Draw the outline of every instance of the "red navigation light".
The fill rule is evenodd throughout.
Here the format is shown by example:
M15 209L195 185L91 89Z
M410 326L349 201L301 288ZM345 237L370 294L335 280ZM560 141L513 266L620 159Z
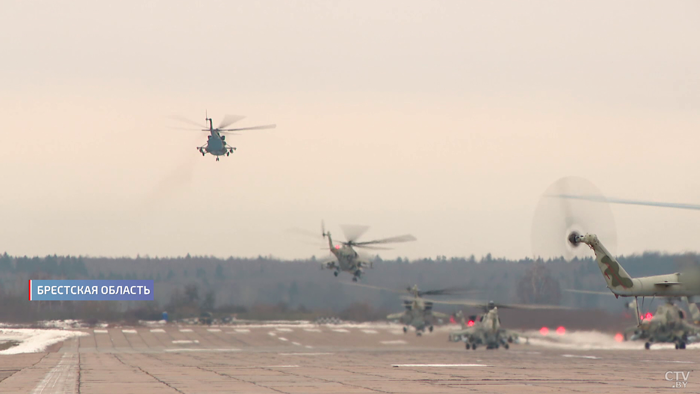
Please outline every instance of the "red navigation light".
M546 327L542 327L540 330L540 334L544 336L548 335L549 331L550 330Z
M454 315L451 315L450 318L450 324L456 324L456 321Z
M615 338L615 341L620 342L622 342L624 339L623 335L621 333L617 333L614 338Z
M647 312L645 316L645 320L651 320L653 317L652 313L648 312Z
M473 320L469 320L467 323L468 328L469 327L471 327L476 323Z
M336 250L337 249L340 249L342 247L339 245L335 245Z
M559 335L564 335L566 332L566 330L564 326L560 326L556 329L556 333Z

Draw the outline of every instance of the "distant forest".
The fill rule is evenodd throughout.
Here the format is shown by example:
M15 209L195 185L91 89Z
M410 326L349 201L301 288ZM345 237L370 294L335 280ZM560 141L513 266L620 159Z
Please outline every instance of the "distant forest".
M314 259L287 261L267 257L222 259L202 256L188 256L176 258L102 258L65 256L15 257L5 254L0 257L0 321L58 318L80 318L109 319L117 316L135 319L159 318L162 311L167 310L175 318L198 316L201 311L230 314L236 314L240 317L269 318L281 317L308 318L333 315L361 320L378 319L387 313L403 310L399 293L351 285L351 274L343 273L336 278L330 270L320 270L320 262ZM619 312L624 309L625 300L603 295L573 294L565 289L606 291L604 280L594 260L585 259L568 262L560 259L545 261L496 259L488 255L481 258L448 258L443 256L410 261L406 259L386 260L376 257L373 269L367 269L361 283L374 286L400 290L415 284L424 290L458 287L474 291L460 298L498 302L554 304L582 308ZM27 279L151 279L155 281L155 301L146 303L86 302L28 302L27 295ZM698 256L694 254L674 255L655 253L618 257L619 261L632 276L654 275L679 271L688 265L697 265ZM437 311L452 312L458 308L450 306L436 306Z

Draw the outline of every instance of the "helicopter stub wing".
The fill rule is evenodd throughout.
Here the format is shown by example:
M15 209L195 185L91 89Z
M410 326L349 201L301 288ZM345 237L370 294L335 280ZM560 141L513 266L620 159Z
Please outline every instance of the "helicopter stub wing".
M439 319L449 319L450 317L450 315L443 313L435 311L431 311L432 316Z
M402 312L398 313L390 314L385 317L389 320L398 320L402 319L405 314L405 312Z
M676 282L662 281L664 282L660 282L654 283L654 286L668 287L670 286L677 285L681 285L681 283L680 282Z

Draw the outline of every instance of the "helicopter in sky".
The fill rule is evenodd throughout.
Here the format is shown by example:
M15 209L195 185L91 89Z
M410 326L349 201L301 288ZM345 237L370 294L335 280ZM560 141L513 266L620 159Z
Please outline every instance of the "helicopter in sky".
M205 115L206 128L200 130L209 132L206 144L195 148L204 156L208 153L216 157L216 161L219 161L219 157L224 155L228 156L237 149L229 144L226 141L226 135L238 135L234 133L240 131L270 129L275 128L276 124L249 127L235 128L225 128L245 118L242 116L226 115L215 129L213 126L213 119ZM197 123L184 118L176 117L174 118L200 127L202 127Z
M334 270L334 275L337 277L341 271L348 272L353 274L353 281L357 282L363 273L363 269L367 267L372 268L372 262L366 257L361 256L354 248L360 248L376 250L386 250L388 249L374 245L415 241L415 237L411 235L404 235L376 240L360 242L356 241L370 228L368 226L348 225L340 225L341 229L345 235L346 241L341 241L335 245L330 232L325 231L325 226L322 222L322 237L328 239L328 247L333 256L331 261L322 263L321 268L330 269Z

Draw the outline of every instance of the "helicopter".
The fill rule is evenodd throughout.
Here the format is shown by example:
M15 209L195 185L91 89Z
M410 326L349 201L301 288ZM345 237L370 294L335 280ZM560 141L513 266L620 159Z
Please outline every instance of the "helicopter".
M637 301L637 297L689 297L700 295L700 272L697 267L684 272L632 278L601 241L601 238L610 239L614 247L616 235L612 213L607 205L596 203L613 202L607 199L589 182L581 178L567 177L556 181L546 192L537 209L533 229L533 246L546 245L539 240L544 239L552 249L562 251L569 259L577 254L578 246L584 244L590 247L608 288L617 297L635 297L637 324L642 324ZM662 204L657 206L691 209L689 204ZM585 232L589 229L595 229L602 232L603 237ZM647 205L646 202L636 201L634 205ZM552 204L553 198L557 199L558 204ZM576 200L583 201L575 205ZM547 215L554 213L557 217ZM623 200L627 203L632 200Z
M372 268L372 262L367 258L360 256L354 248L360 248L378 250L384 250L388 249L374 245L393 243L416 241L415 237L411 235L404 235L376 240L360 242L356 242L369 228L368 226L348 225L342 225L340 226L347 240L334 244L331 233L325 230L325 226L322 222L322 237L328 239L328 247L333 256L333 261L326 262L321 264L321 269L329 269L334 270L334 276L338 276L341 271L348 272L353 274L352 282L357 282L362 275L366 267Z
M674 343L676 349L685 349L687 344L700 341L700 309L687 297L665 297L665 303L657 306L655 313L648 312L639 316L640 323L625 329L622 338L626 341L645 340L644 346L648 351L653 343ZM571 289L566 289L566 291L585 294L610 296L615 295L610 292L590 291ZM686 319L687 314L680 306L675 304L680 300L684 301L690 313L690 319ZM625 307L635 311L639 311L636 301L625 303Z
M462 319L462 329L457 331L450 332L448 340L452 342L465 342L465 346L467 350L471 349L476 350L479 345L486 346L486 349L497 349L502 346L507 350L512 343L520 343L520 335L515 331L503 328L498 313L498 308L507 309L570 309L566 307L551 305L527 304L499 304L492 301L487 303L464 300L466 301L445 301L439 303L448 304L455 304L481 308L485 313L470 316L467 323L461 311L454 315Z
M446 295L451 293L451 289L421 291L416 285L407 288L407 291L412 295L412 299L404 299L403 304L406 310L403 312L391 314L387 316L387 320L399 320L404 324L403 331L406 334L410 325L416 329L416 335L421 336L425 331L427 327L431 333L433 330L433 321L436 319L446 319L450 317L443 313L433 311L433 307L434 301L423 299L422 295Z
M700 327L686 320L684 311L669 299L665 304L658 306L656 312L652 316L649 312L639 325L628 328L625 332L624 338L628 340L646 340L645 345L645 349L649 350L653 343L674 343L676 349L685 349L687 343L697 342L700 338ZM685 300L689 307L693 320L697 320L699 314L697 306L693 303L688 302L687 297Z
M204 156L208 153L216 157L216 161L219 161L219 157L224 155L228 156L237 149L226 142L226 135L238 135L233 132L248 130L258 130L275 128L276 124L248 127L227 129L228 126L243 119L243 116L226 115L215 129L213 126L213 120L205 114L205 121L208 127L200 130L209 132L206 144L195 148ZM174 117L176 119L201 127L198 123L184 118Z
M466 289L456 288L450 288L435 290L420 290L417 285L409 286L404 290L400 290L375 286L366 284L352 283L352 285L370 288L397 293L403 293L406 291L412 296L403 298L403 305L406 311L391 314L387 316L387 320L398 320L404 325L403 330L404 334L408 332L409 327L414 327L416 331L416 336L421 336L427 329L430 333L434 329L433 325L436 319L445 320L449 318L449 315L439 312L433 310L433 303L442 303L439 301L426 299L422 296L432 296L451 295L468 292Z

